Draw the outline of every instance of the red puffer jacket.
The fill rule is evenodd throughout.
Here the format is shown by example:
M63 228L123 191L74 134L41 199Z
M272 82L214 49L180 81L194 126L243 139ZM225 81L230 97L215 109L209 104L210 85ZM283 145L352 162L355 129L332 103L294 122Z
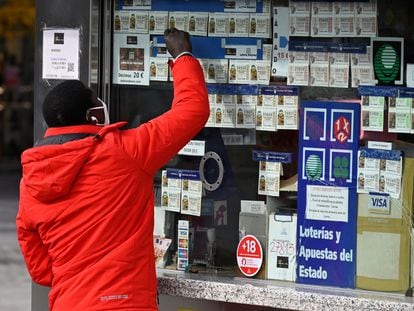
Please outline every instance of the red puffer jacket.
M17 220L18 239L30 274L35 282L52 287L49 297L50 309L54 311L121 310L157 310L156 295L156 280L153 243L154 206L153 175L192 138L201 130L209 116L209 106L203 73L198 61L190 56L182 56L173 64L174 88L174 98L171 110L135 129L119 131L125 123L118 123L103 127L86 125L47 129L46 136L78 133L99 134L57 145L45 145L26 150L22 155L23 176L20 187L20 199Z

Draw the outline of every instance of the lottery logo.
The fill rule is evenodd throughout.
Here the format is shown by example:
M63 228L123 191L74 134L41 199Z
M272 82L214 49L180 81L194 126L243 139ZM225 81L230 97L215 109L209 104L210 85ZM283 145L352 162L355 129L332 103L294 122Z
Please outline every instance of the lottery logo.
M307 178L312 181L321 179L322 169L322 162L319 156L315 154L308 156L305 166L306 165L305 169Z
M337 140L341 143L343 143L347 141L350 137L351 133L351 126L349 120L343 116L340 116L334 123L334 135Z
M334 158L334 167L333 174L335 178L344 179L350 178L349 177L349 159L346 157L344 157L338 156Z
M392 82L396 79L400 69L400 59L398 54L394 47L388 44L385 44L379 48L375 55L374 62L374 67L375 73L379 80L384 83L387 84Z

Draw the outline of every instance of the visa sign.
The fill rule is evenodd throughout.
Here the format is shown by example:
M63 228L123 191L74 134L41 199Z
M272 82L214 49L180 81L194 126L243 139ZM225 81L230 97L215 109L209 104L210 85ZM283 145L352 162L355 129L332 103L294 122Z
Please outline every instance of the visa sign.
M390 196L385 194L370 194L369 201L369 211L375 213L390 214Z

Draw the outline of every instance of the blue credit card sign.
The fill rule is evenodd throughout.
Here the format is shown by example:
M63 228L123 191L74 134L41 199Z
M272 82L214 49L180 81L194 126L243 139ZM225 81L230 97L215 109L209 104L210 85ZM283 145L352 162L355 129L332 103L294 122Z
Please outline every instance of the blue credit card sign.
M299 152L298 187L297 266L297 282L307 284L324 285L355 288L356 260L356 222L357 212L356 208L357 196L356 191L357 157L359 130L359 114L360 105L353 103L319 102L301 102L301 109Z

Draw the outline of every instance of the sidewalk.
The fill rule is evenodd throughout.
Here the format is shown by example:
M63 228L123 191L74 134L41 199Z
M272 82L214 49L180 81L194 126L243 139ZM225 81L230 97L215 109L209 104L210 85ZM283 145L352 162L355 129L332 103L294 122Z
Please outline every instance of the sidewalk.
M16 238L15 227L15 217L17 212L18 200L18 187L20 176L20 172L16 163L9 162L8 164L0 163L0 310L9 311L30 311L31 291L31 285L30 278L25 267Z

